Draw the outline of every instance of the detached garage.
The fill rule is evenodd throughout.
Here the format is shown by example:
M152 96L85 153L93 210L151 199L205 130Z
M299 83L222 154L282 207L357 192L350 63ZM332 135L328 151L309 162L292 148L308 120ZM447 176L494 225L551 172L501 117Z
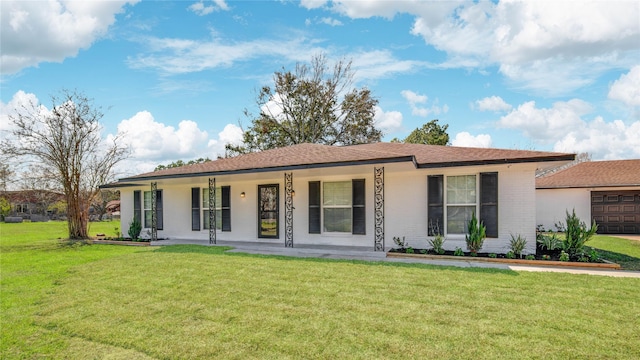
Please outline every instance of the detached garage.
M566 212L575 209L577 215L584 221L595 221L598 225L598 234L640 234L640 158L631 160L583 162L536 178L536 223L547 230L556 230L555 224L564 222Z

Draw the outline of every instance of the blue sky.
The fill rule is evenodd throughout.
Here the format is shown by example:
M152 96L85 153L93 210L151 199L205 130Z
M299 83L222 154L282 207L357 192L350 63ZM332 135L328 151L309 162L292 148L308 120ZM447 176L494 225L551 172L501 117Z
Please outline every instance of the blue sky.
M222 154L226 142L238 142L242 128L250 123L242 110L259 111L255 103L256 88L270 84L275 70L293 70L297 62L306 62L321 52L330 60L352 59L358 87L367 86L379 101L376 122L385 133L384 140L406 137L412 130L435 118L447 125L454 146L492 147L590 153L594 160L640 158L640 1L469 2L371 1L136 1L81 2L65 1L1 1L1 136L8 136L9 118L22 103L30 100L49 105L50 97L64 88L82 91L104 109L104 138L123 132L133 155L120 169L122 176L150 170L158 164Z

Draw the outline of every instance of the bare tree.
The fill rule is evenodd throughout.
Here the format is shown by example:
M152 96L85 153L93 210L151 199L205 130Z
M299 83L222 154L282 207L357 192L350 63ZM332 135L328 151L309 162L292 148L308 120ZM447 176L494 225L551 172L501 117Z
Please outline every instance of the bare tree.
M100 108L94 107L93 101L81 93L74 91L62 90L60 96L51 96L52 104L51 111L39 104L30 103L17 110L9 119L13 126L9 131L11 135L2 141L2 151L5 155L25 157L36 162L40 166L55 174L56 179L66 198L67 206L69 240L80 240L88 238L89 208L92 200L99 192L98 186L112 180L112 171L115 165L128 156L128 149L120 144L120 136L113 137L109 143L101 138L101 127L99 122L103 116Z

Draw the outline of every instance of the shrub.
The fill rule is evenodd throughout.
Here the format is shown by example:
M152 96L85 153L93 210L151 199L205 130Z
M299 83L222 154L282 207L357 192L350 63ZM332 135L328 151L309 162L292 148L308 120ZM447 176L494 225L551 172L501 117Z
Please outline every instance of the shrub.
M545 255L547 254L543 255L542 256L542 260L551 260L551 256L549 255Z
M561 261L569 261L569 254L567 253L563 250L562 249L559 259Z
M527 260L535 260L535 256L531 254L528 255L524 258Z
M454 256L464 256L464 253L462 249L458 247L457 247L454 252Z
M511 233L510 248L511 252L512 252L519 257L522 258L522 252L526 246L527 241L525 237L522 237L519 233L515 238L513 234L512 234Z
M538 238L537 241L540 246L542 249L546 249L548 251L554 251L561 248L562 246L562 241L558 238L556 234L548 235L541 234Z
M142 227L141 223L138 219L134 217L132 221L129 223L129 227L128 234L129 235L131 239L135 240L139 238Z
M393 240L396 245L400 250L405 251L408 245L409 244L405 241L405 237L403 236L402 238L398 237L393 237Z
M595 249L591 248L588 254L589 258L591 262L599 262L600 260L600 256L598 252Z
M489 258L497 258L497 254L495 253L491 253L487 256L489 256Z
M510 251L506 253L505 256L508 259L515 259L516 256L515 255L513 251Z
M435 253L440 255L444 254L445 250L444 251L443 245L445 241L445 238L439 233L435 235L433 239L429 239L428 241L434 252Z
M486 228L481 222L479 223L475 213L472 213L472 217L468 224L468 234L465 235L465 239L467 244L467 249L473 254L475 254L482 248L484 240L486 236Z
M565 239L562 245L563 250L568 253L570 257L581 257L584 253L584 244L597 232L597 225L594 221L590 228L576 216L574 209L571 215L566 210L566 230Z
M406 249L406 253L409 254L413 254L415 252L413 248L411 247L407 247Z

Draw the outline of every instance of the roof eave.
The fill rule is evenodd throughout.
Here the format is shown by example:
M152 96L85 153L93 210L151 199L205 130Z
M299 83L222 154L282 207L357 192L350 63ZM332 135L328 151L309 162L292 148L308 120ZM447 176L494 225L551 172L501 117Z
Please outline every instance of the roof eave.
M567 154L569 155L551 156L546 157L526 158L500 159L480 160L448 162L436 163L426 163L418 164L417 168L435 168L456 167L467 166L490 165L525 163L541 162L562 161L572 161L576 158L574 154Z
M229 175L255 173L311 169L332 167L353 166L361 165L380 164L404 162L412 162L416 168L417 164L413 155L409 156L402 156L390 158L375 159L352 161L325 163L319 163L305 164L282 166L259 168L220 171L200 172L178 174L158 175L154 176L134 177L125 178L118 180L123 182L140 181L183 178ZM101 188L111 188L113 184L101 185ZM121 187L131 186L139 186L134 184L126 184Z

